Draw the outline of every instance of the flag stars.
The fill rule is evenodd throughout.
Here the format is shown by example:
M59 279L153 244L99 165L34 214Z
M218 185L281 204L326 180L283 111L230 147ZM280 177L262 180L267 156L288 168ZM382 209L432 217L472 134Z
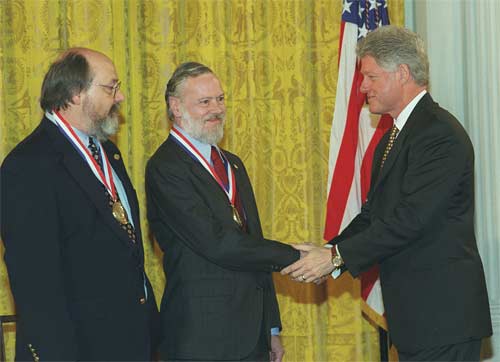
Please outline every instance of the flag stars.
M346 0L344 0L343 7L343 13L347 12L348 13L350 14L351 12L350 7L351 9L352 2L350 2Z
M364 7L363 9L361 2L359 5L358 11L358 15L361 19L363 14L363 13L365 9Z
M368 33L368 31L366 27L366 24L363 24L363 26L358 28L358 39L366 37L366 36Z
M378 5L377 2L377 0L369 0L370 4L370 9L369 7L370 12L372 10L376 10Z

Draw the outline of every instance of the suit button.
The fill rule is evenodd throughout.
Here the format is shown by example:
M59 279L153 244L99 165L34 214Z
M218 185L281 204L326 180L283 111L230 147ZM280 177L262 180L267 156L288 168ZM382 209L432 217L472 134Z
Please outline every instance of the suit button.
M139 301L141 305L146 303L146 299L144 298L140 298L140 299Z

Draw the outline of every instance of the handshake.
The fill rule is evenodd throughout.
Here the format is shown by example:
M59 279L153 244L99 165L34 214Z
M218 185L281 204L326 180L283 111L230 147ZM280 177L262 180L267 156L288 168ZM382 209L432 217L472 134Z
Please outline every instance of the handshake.
M332 262L332 254L330 248L323 246L316 246L309 243L304 243L300 244L291 244L294 248L300 251L300 259L294 263L281 270L281 275L289 275L292 280L303 283L310 283L312 282L318 285L324 282L330 275L335 268Z

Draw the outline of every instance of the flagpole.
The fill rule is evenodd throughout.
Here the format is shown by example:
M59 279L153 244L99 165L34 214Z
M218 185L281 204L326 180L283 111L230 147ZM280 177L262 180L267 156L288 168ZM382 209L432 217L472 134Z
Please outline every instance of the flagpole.
M379 340L380 358L381 362L389 362L389 350L388 335L387 331L383 328L382 327L378 327L379 333Z

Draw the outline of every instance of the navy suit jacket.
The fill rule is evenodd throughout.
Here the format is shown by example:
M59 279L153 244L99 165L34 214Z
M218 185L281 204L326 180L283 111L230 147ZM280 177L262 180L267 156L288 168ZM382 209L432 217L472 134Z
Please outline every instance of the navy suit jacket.
M137 198L117 148L109 141L102 144L112 166L122 182L127 194L137 235L137 243L133 245L127 234L113 217L103 188L83 159L52 122L44 118L39 126L8 155L1 168L1 231L5 249L5 259L17 312L16 360L31 360L35 354L42 360L150 360L155 341L155 316L158 312L150 284L144 273L144 260ZM140 300L145 297L144 282L146 283L148 297L145 303Z

